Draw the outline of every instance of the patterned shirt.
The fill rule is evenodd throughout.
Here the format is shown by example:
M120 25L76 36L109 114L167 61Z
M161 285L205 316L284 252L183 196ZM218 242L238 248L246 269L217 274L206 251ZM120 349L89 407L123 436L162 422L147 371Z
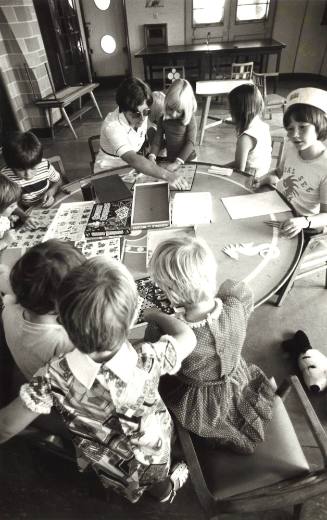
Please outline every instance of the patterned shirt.
M177 373L184 357L171 336L161 336L157 343L141 343L134 348L126 342L108 362L98 363L76 349L69 353L54 359L45 367L39 370L31 381L21 387L20 395L26 406L34 412L48 414L54 405L73 434L79 467L83 470L90 465L97 473L105 487L112 487L133 502L137 501L147 487L166 478L170 467L170 448L173 426L169 413L158 392L159 377L166 373Z
M22 190L22 194L21 201L24 206L28 207L34 204L42 202L44 195L49 188L51 182L56 184L60 179L60 175L47 159L42 159L41 162L31 169L33 176L29 179L24 179L20 177L10 168L6 167L1 170L1 172L20 186Z
M289 201L293 206L299 215L312 215L320 213L320 204L327 204L327 149L318 158L311 160L306 160L302 159L296 148L292 143L288 143L284 152L280 168L283 172L283 176L277 184L277 188Z

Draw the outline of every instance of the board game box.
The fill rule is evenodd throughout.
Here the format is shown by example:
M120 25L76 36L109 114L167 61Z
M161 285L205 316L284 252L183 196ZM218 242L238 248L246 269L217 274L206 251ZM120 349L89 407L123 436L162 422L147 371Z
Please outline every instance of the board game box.
M168 183L164 182L156 182L158 183L139 184L134 186L133 201L131 224L133 229L141 229L162 227L166 227L170 225L170 196Z
M89 240L96 240L103 239L107 237L128 235L131 231L131 222L132 200L130 199L104 203L95 203L90 214L88 222L85 229L85 237Z

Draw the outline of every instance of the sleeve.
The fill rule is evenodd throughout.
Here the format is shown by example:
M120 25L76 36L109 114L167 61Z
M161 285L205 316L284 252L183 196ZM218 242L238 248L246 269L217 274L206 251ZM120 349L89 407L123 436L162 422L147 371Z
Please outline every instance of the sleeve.
M168 374L174 374L178 372L181 366L182 361L187 354L183 355L183 351L179 348L177 343L173 337L168 335L163 335L157 342L153 343L144 343L142 346L142 354L154 355L160 367L160 371L161 375Z
M324 204L327 205L327 175L325 175L322 180L320 184L320 188L319 199L320 204Z
M104 136L106 144L103 149L109 153L115 155L119 157L130 151L135 151L129 141L128 136L128 129L121 125L116 122L107 125L104 130Z
M239 301L239 303L243 306L245 314L248 318L253 310L253 295L252 291L248 285L244 281L239 282L232 280L225 280L220 287L218 292L218 296L222 301L224 305L231 305L235 304L235 300Z
M163 117L161 117L158 123L156 132L153 139L151 147L150 152L151 153L155 154L157 156L161 149L164 134L163 121Z
M54 168L52 164L48 161L48 167L49 181L54 182L58 182L61 178L61 176L59 172Z
M185 132L184 143L181 149L178 154L178 157L184 161L186 161L191 154L195 149L197 130L197 126L195 117L193 115L190 122L185 128Z
M29 383L23 384L20 390L20 397L28 409L36 413L43 414L50 414L53 404L53 400L48 382L46 375L46 368L42 367L34 376Z

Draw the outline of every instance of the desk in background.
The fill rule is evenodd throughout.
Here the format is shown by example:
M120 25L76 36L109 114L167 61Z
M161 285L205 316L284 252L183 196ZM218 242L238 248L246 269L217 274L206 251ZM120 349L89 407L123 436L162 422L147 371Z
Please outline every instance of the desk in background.
M214 60L218 59L218 62L224 60L228 57L231 63L237 60L246 61L255 61L256 56L259 60L259 71L264 73L267 69L268 56L272 55L276 55L276 62L275 71L279 72L281 53L286 46L284 43L271 39L256 39L247 41L237 40L229 42L168 46L145 48L137 52L134 56L143 60L145 81L152 86L154 78L154 73L159 66L172 65L184 65L186 69L186 76L188 79L188 63L197 69L197 79L205 79L205 73L207 66L209 69L209 75L211 80L212 75Z
M198 226L196 235L204 238L213 250L218 264L218 284L220 285L226 278L245 279L253 290L256 307L270 298L289 277L297 265L302 249L303 235L299 234L293 239L280 238L276 229L266 225L263 221L272 219L275 215L270 215L237 220L231 220L220 198L248 194L249 190L244 186L246 176L234 172L231 177L218 176L208 173L209 163L197 163L197 170L193 184L192 191L210 192L212 195L214 223ZM222 250L227 244L251 243L258 244L267 243L279 248L280 254L278 258L263 257L257 254L250 256L240 255L240 260L235 260L226 255ZM59 196L57 204L64 202L76 202L83 201L79 181L65 185L72 193ZM132 169L128 167L123 167L97 174L96 178L102 178L110 175L127 173ZM128 239L138 241L146 233L146 229L129 235ZM289 218L292 214L291 208L290 211L278 215L278 220ZM147 271L137 273L138 277L147 276Z

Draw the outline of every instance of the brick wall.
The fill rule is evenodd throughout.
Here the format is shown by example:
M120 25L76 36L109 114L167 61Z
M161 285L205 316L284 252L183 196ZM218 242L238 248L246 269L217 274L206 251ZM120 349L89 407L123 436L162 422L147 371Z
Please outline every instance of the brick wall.
M46 69L44 64L47 60L42 38L32 0L0 0L0 71L3 83L6 89L17 124L21 130L26 131L32 128L43 128L48 126L44 111L36 107L33 103L34 99L26 68L28 69L35 93L39 98L51 93L51 87L46 73Z

